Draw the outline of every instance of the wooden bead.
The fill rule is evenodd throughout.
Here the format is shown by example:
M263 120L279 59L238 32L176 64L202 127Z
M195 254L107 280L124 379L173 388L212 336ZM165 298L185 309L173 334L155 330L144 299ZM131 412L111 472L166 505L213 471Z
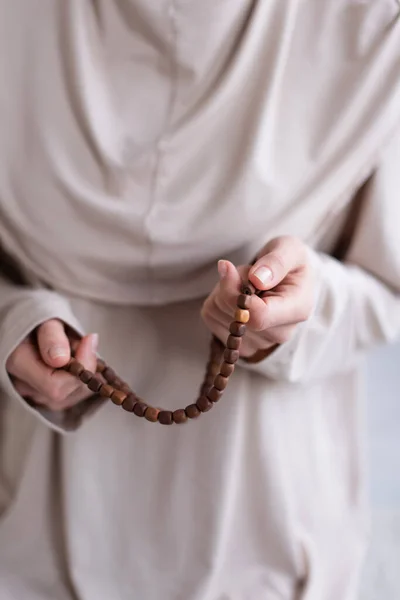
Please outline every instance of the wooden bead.
M242 337L245 334L246 330L246 325L242 323L236 322L238 321L233 321L230 326L229 330L231 334L238 337Z
M134 393L130 393L123 402L122 404L122 408L128 412L132 412L135 405L137 401L137 397Z
M218 374L220 369L220 363L218 362L209 362L206 368L207 373L211 376L214 376Z
M83 365L73 358L68 365L67 369L69 373L70 373L75 376L80 376L81 374L85 369Z
M122 405L122 404L127 397L127 394L119 390L114 390L111 396L111 399L113 403L119 406Z
M250 319L250 314L249 310L245 310L240 308L238 308L235 313L235 320L239 322L244 324L248 323L249 319Z
M88 388L95 393L98 393L100 390L102 386L102 382L98 379L95 377L93 377L88 384Z
M132 391L130 387L127 383L123 382L122 383L119 389L129 395Z
M203 413L209 411L212 407L213 405L211 401L205 396L201 396L197 401L196 404L197 408Z
M208 399L212 402L214 403L219 401L223 394L223 390L217 390L214 386L207 395Z
M89 371L87 370L83 370L80 375L79 377L81 381L85 384L88 384L91 380L93 378L93 374Z
M236 363L239 358L239 351L237 350L226 349L224 353L224 358L225 362L232 364Z
M191 404L185 408L185 412L188 418L193 419L199 417L201 413L199 409L196 404Z
M112 368L108 367L106 367L102 374L105 379L110 383L113 383L116 378L117 377L115 372Z
M144 415L145 419L151 422L157 422L158 417L160 412L157 408L150 406L148 406L145 411Z
M250 296L256 293L256 289L249 281L241 285L241 294L248 295Z
M116 376L112 382L113 386L119 390L123 391L121 389L121 388L123 384L123 381L119 378Z
M161 410L158 416L158 420L160 424L167 425L171 425L173 422L173 415L172 411L165 410Z
M218 375L215 379L214 383L214 387L218 390L222 391L223 390L227 387L228 382L228 378L221 375Z
M99 359L97 359L96 371L99 373L103 373L103 372L106 368L107 365L106 364L103 360Z
M237 304L238 308L247 310L250 308L251 302L251 296L243 294L240 294L237 300Z
M213 383L215 377L219 372L219 367L217 373L213 374L208 374L205 379L204 383L211 386Z
M188 418L188 417L184 409L178 409L173 412L173 421L177 424L182 424L186 422Z
M231 363L223 362L221 366L220 373L225 377L229 377L233 372L235 368L235 365Z
M207 383L203 383L203 384L200 389L200 395L207 395L208 391L211 389L212 385L213 387L214 377L211 384Z
M100 389L100 396L107 398L110 398L113 392L114 392L114 388L111 386L107 384L103 384L101 388Z
M214 335L211 341L210 347L212 355L218 355L221 351L223 348L221 341L216 337Z
M240 348L242 340L242 338L237 336L231 335L230 335L227 340L227 348L237 350Z
M145 413L148 406L147 404L139 400L138 400L133 409L134 414L139 417L143 417Z

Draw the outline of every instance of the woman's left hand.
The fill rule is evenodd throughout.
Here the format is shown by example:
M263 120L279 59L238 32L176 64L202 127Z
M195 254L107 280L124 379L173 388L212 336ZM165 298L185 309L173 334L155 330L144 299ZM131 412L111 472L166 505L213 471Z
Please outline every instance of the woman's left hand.
M248 279L259 290L265 291L263 297L252 296L250 303L250 320L247 326L247 332L241 347L241 357L250 358L261 351L271 351L278 345L288 341L292 336L298 324L307 320L310 316L313 308L314 286L312 269L308 257L307 246L299 239L288 236L272 239L258 255L256 263L252 266L243 266L236 268L231 262L224 260L219 261L218 266L220 281L206 300L202 310L202 317L211 332L224 343L229 335L229 326L232 321L242 281Z

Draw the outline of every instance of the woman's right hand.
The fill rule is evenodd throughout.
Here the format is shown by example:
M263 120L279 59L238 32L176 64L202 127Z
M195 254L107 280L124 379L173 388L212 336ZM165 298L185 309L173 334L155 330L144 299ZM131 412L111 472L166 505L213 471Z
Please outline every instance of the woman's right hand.
M79 403L94 394L88 388L75 377L62 370L57 369L67 364L71 356L71 345L75 352L75 356L88 370L95 371L96 367L96 353L98 342L98 334L91 334L80 339L72 335L68 336L63 321L52 319L41 324L32 334L22 341L9 357L6 364L7 370L18 393L26 399L55 411L61 411Z

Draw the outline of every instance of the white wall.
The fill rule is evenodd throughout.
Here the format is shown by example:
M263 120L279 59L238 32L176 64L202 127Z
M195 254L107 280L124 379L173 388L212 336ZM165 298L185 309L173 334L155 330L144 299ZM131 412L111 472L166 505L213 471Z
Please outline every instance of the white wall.
M370 492L373 508L372 537L363 580L363 589L360 600L400 600L400 345L395 347L382 349L372 355L367 368L368 394L368 424L369 434L368 439L370 474Z

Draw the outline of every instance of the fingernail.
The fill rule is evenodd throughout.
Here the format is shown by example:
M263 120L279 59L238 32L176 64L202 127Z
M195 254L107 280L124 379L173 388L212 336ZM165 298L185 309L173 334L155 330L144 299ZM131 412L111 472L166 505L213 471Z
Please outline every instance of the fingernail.
M225 261L223 260L219 260L218 263L218 270L220 278L223 279L226 277L227 273L227 266Z
M99 335L97 333L93 333L95 334L92 334L91 345L92 343L92 349L94 353L97 351L99 339Z
M64 347L60 347L54 346L49 349L48 353L50 357L50 358L54 359L62 357L67 357L69 354L68 350Z
M273 276L272 271L268 268L264 266L257 268L253 275L263 284L266 285L271 280Z

